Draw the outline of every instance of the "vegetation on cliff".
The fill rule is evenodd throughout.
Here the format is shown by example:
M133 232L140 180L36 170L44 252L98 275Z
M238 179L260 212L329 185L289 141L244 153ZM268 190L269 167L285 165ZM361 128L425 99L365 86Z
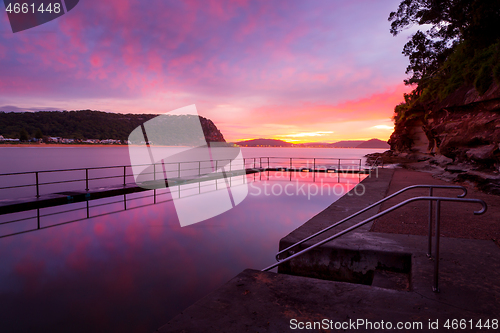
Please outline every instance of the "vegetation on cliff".
M395 119L396 125L407 120L425 117L428 112L459 89L465 87L474 88L481 97L495 84L500 86L500 1L493 0L402 0L397 11L390 14L391 34L396 35L406 28L416 24L422 27L429 27L424 31L418 30L404 46L403 53L411 60L405 72L411 76L404 83L415 87L412 92L404 96L405 102L395 107Z
M157 114L129 114L109 113L97 111L85 110L81 111L50 111L28 112L0 112L0 135L11 138L19 138L23 141L28 139L29 136L39 138L43 136L62 137L80 140L87 139L97 139L101 140L105 139L126 140L133 130L145 122L158 116ZM212 121L203 117L199 117L206 140L210 142L225 142L223 135L217 128ZM187 117L193 117L195 116L172 116L170 123L172 128L177 124L187 121Z
M428 30L415 32L402 51L410 60L406 73L411 76L404 82L415 89L404 96L405 101L395 107L395 129L388 142L392 148L382 156L386 162L401 163L404 159L406 166L425 170L442 179L463 182L471 182L484 192L500 194L500 0L402 0L397 11L390 14L391 34L396 35L406 28L415 25Z

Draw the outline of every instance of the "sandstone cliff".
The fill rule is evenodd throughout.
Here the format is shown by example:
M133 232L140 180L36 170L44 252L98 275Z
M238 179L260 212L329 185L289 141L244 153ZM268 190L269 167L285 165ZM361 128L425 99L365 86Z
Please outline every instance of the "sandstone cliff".
M411 117L400 119L396 123L395 130L388 142L391 146L391 152L387 152L385 156L395 157L408 159L408 167L427 170L434 173L441 178L457 181L471 181L486 192L500 194L500 85L496 82L481 96L472 85L462 87L451 94L441 102L428 105L413 111Z

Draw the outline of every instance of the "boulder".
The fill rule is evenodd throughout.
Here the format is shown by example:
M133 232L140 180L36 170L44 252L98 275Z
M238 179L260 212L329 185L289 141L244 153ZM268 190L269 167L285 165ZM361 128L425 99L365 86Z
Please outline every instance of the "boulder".
M497 149L497 145L495 144L489 144L491 145L481 146L476 148L472 148L466 151L466 156L470 159L477 161L479 161L493 159L493 152Z
M453 159L447 157L443 155L436 155L431 162L432 163L436 164L442 167L444 167L453 163Z

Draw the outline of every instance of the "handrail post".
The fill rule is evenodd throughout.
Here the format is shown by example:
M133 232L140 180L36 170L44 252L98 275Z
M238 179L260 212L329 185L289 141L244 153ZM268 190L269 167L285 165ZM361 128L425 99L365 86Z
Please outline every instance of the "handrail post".
M341 159L338 159L338 167L337 171L338 179L338 183L340 183L340 173L341 163Z
M267 271L293 259L309 251L335 239L382 216L399 208L411 202L423 200L436 200L436 211L435 216L436 220L435 255L435 261L433 283L433 292L439 292L438 280L439 264L439 258L440 222L440 207L441 201L480 203L482 206L482 210L474 211L474 215L484 214L487 209L487 205L482 199L470 199L458 198L421 196L423 197L416 197L408 199L372 216L325 239L320 241L317 243L299 251L280 261L279 262L265 268L261 271ZM286 249L279 252L287 251L290 247Z
M126 166L123 167L124 172L123 175L123 186L126 186Z
M86 191L89 191L89 179L88 172L88 168L86 168Z
M435 259L434 276L433 291L435 292L439 292L438 281L439 259L439 252L440 230L440 200L436 200L436 225L435 246Z
M316 166L316 158L314 158L313 161L313 182L315 182Z
M40 197L39 192L39 179L38 172L34 173L36 174L36 197L38 198Z
M199 161L199 176L201 176L201 161Z
M432 258L432 209L433 211L432 207L433 203L432 200L429 200L429 211L428 230L428 247L427 256L428 258ZM433 187L430 187L429 190L429 196L433 197Z
M215 185L217 191L218 189L218 180L219 179L215 178ZM216 162L215 167L215 171L217 171L218 167L218 160L214 161Z
M154 179L155 187L153 193L154 200L154 204L156 204L156 163L153 163L153 169Z

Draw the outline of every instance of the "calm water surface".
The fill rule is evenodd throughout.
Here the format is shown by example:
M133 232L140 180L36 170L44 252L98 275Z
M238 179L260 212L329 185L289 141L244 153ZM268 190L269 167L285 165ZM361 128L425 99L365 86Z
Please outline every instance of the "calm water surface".
M153 204L152 196L127 202L127 211L120 197L92 201L91 218L76 222L14 236L0 238L0 322L2 332L31 332L35 331L60 332L152 332L192 303L223 284L246 268L261 269L273 263L280 239L329 205L358 182L358 176L338 179L324 174L323 181L333 190L329 193L311 195L312 175L302 173L293 175L292 181L278 172L253 176L249 175L249 195L241 204L226 213L200 223L181 228L168 193L159 198L168 202ZM1 160L0 173L53 169L129 164L127 147L65 148L0 148ZM243 148L244 157L271 156L359 158L372 150L334 149ZM85 209L62 214L43 217L40 225L45 226L85 217ZM0 235L32 226L36 218L22 222L0 225ZM84 203L45 209L45 214L71 209L84 208ZM288 183L291 195L274 195ZM1 216L0 222L7 220L5 216ZM135 197L151 194L146 192Z

